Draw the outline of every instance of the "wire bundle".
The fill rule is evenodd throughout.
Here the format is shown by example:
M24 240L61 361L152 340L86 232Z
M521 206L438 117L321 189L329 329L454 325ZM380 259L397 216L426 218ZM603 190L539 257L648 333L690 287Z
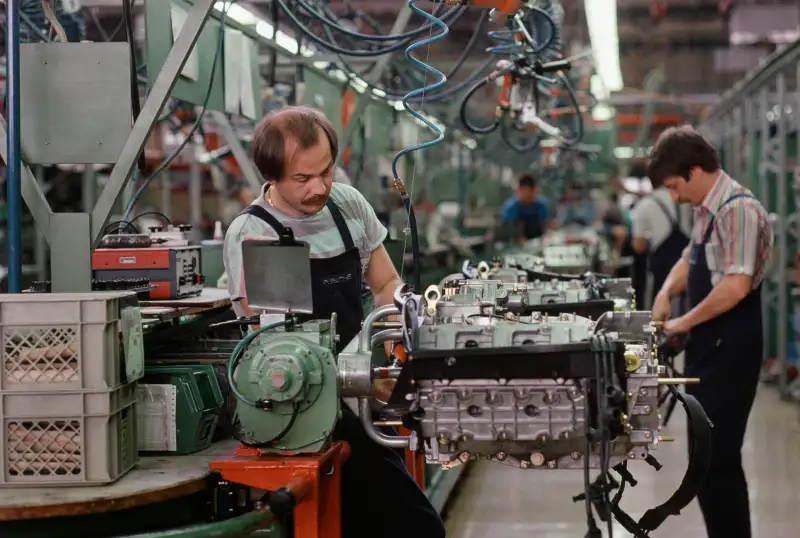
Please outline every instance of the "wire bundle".
M46 14L44 4L47 0L22 0L20 4L20 17L24 23L20 28L20 42L33 42L50 41L51 23ZM80 12L74 14L65 12L61 0L56 0L53 14L63 30L69 42L78 42L84 40L86 36L86 28Z

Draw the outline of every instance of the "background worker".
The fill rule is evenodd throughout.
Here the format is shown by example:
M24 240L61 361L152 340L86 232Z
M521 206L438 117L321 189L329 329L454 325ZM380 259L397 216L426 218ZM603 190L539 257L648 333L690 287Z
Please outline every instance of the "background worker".
M681 258L688 243L691 230L691 210L673 201L672 196L661 180L651 180L653 191L637 202L631 211L632 248L635 253L647 257L647 268L652 277L651 292L644 305L647 309L661 289L671 269ZM673 306L677 308L680 302L678 299Z
M516 195L506 201L502 209L502 222L504 226L513 227L517 233L516 237L522 241L533 239L544 235L549 225L549 209L547 201L538 195L538 189L536 179L531 174L525 174L519 177Z
M268 115L256 129L252 145L253 161L266 182L261 193L229 227L225 242L225 265L229 278L229 290L237 315L255 315L248 306L242 267L242 241L249 236L277 238L280 231L290 227L296 239L310 244L313 309L312 319L326 319L337 313L338 352L358 334L363 320L362 301L362 277L370 286L377 306L391 304L395 289L402 283L382 244L387 232L370 205L356 189L333 181L334 161L338 153L338 140L332 123L318 111L303 107L290 107ZM378 445L368 437L358 417L345 405L334 433L334 439L348 441L352 454L342 469L342 537L406 538L414 535L435 538L445 537L444 526L437 512L406 470L402 459L394 450ZM391 510L394 517L386 518L386 510Z
M773 233L764 208L752 194L722 171L717 152L700 134L688 127L667 129L659 138L652 152L649 173L651 180L663 184L677 202L694 205L694 221L690 244L670 272L655 300L653 318L666 321L664 331L668 334L690 334L685 356L686 377L699 377L702 383L687 386L687 391L700 401L713 424L711 468L698 496L709 538L751 538L751 529L747 484L742 464L741 451L748 418L755 396L763 354L761 287L773 242ZM690 312L671 320L670 299L688 290Z

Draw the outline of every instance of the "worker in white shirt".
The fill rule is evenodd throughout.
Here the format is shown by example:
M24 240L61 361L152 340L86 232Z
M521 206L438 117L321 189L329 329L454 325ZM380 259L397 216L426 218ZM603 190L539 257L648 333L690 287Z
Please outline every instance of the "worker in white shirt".
M632 246L635 253L648 256L648 271L652 279L648 299L650 305L664 283L670 270L680 258L689 241L691 230L691 208L682 206L673 201L668 189L658 180L652 181L654 191L640 200L631 211L632 235Z

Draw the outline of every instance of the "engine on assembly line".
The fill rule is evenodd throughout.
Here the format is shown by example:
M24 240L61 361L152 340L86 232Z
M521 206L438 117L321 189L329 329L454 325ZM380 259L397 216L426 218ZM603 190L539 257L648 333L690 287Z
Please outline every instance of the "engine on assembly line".
M544 292L535 286L530 290L517 283L508 289L499 281L468 280L426 290L421 321L413 333L415 351L430 360L440 357L444 375L426 375L416 379L410 413L417 418L427 460L449 466L476 459L489 459L524 468L583 468L585 455L590 453L590 466L600 468L600 452L593 449L592 433L605 429L612 440L608 456L612 464L625 458L644 459L657 447L659 426L658 405L659 367L653 353L653 336L648 312L609 312L597 321L567 312L550 314L536 310L557 292L561 301L568 290L574 303L587 297L572 289ZM449 368L455 375L445 375Z
M658 360L656 330L649 312L631 311L632 298L629 279L606 279L592 275L537 279L535 272L510 266L508 260L479 265L475 272L470 265L419 295L404 285L395 291L394 304L376 308L366 318L361 332L337 354L336 318L301 322L292 313L261 315L261 328L248 334L236 347L227 370L236 399L242 442L262 451L286 456L320 451L331 443L333 431L342 413L356 413L369 438L387 447L423 450L426 461L449 468L473 460L490 460L522 469L599 469L605 489L612 469L633 485L625 466L628 460L643 460L658 468L654 455L660 443L659 385L667 384L686 409L692 430L690 474L702 477L708 460L708 422L699 404L675 390ZM653 529L691 500L699 486L690 480L680 496L673 496L643 528ZM401 342L407 359L373 360L373 350L386 342ZM396 380L388 401L380 402L373 394L375 384L380 379ZM402 425L412 432L401 436L385 426ZM640 538L635 522L622 523ZM283 299L293 296L288 289L281 289ZM625 513L613 512L618 521Z

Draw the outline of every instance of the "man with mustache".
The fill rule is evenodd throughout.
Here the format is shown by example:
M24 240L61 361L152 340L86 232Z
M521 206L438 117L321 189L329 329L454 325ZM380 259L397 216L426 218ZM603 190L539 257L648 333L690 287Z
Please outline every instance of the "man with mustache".
M699 399L713 424L711 468L698 496L709 538L751 538L751 529L747 483L742 465L741 452L748 418L755 396L763 354L761 287L773 242L773 231L764 208L754 195L722 171L717 151L699 134L688 126L668 129L659 138L652 151L648 174L651 180L667 188L675 202L694 205L694 223L689 244L670 272L654 301L653 319L663 321L666 334L690 334L685 356L685 376L701 378L700 384L687 386L687 392ZM670 319L670 299L681 294L687 290L691 311L675 319Z
M338 352L360 332L362 320L362 280L368 284L378 306L392 303L394 290L402 283L383 245L387 232L367 200L353 187L333 182L334 163L338 153L338 137L331 122L317 110L304 107L289 107L267 115L255 131L251 149L254 162L266 182L260 195L231 224L226 234L224 255L230 293L237 315L256 315L248 306L243 277L241 244L245 237L278 238L281 231L289 227L297 239L310 244L314 319L325 319L337 313ZM394 450L377 445L368 437L356 415L343 405L343 411L334 433L334 439L348 441L352 455L342 468L342 538L398 538L416 535L428 538L444 538L444 526L436 511L405 468L402 458Z

